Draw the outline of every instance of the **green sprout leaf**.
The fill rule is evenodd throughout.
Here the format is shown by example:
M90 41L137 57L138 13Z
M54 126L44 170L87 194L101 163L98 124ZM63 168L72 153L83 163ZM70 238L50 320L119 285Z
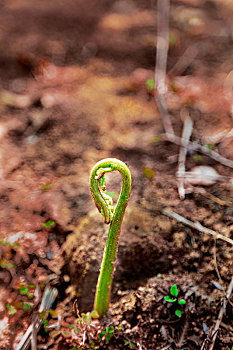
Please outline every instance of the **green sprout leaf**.
M39 317L41 320L45 320L47 316L47 313L45 309L44 311L40 312L39 313Z
M210 150L213 150L214 149L214 145L212 144L207 144L204 146Z
M7 308L8 315L12 315L16 313L17 311L17 310L14 306L7 304L8 305L9 305Z
M39 185L39 190L43 191L47 191L51 189L53 185L52 183L48 183L44 184L40 186Z
M93 311L90 313L90 317L96 319L100 318L99 317L99 315L97 311Z
M154 90L154 82L153 78L149 78L146 82L145 84L146 86L147 91L150 93L152 93Z
M21 295L27 295L28 293L28 288L26 286L22 286L24 287L21 287L19 291Z
M57 311L55 310L51 310L53 309L49 310L49 314L53 317L56 317L57 315Z
M156 135L158 136L153 137L150 142L152 143L156 143L160 141L160 137L161 139L160 135Z
M176 302L177 299L175 297L174 299L169 297L170 296L165 296L164 299L168 302L173 302L171 303Z
M171 287L170 292L170 294L173 296L178 296L178 290L176 284L175 284Z
M176 310L175 312L176 316L181 317L181 313L182 315L181 310Z
M147 178L151 180L155 175L156 171L153 169L148 167L144 167L142 171L143 171L143 175Z
M184 299L180 299L178 302L178 304L182 305L186 304L186 301Z
M24 303L23 305L23 309L25 312L29 312L31 309L31 305L28 303Z
M83 320L86 324L90 324L91 322L91 318L88 314L82 313L81 315L83 319Z
M43 227L47 228L51 228L55 226L56 225L54 221L50 220L48 220L48 221L41 224Z
M198 161L201 161L202 160L202 156L200 154L196 153L194 155L193 153L193 158Z
M0 260L0 266L1 268L10 269L14 267L14 264L11 263L6 260Z
M34 284L30 284L26 287L28 287L28 289L32 290L30 289L35 289L35 285Z

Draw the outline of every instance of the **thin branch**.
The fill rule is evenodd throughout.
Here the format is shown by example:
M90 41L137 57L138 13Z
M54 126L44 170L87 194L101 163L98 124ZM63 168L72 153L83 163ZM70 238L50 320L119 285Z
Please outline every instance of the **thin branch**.
M187 152L186 148L182 146L180 149L179 157L178 162L178 170L176 174L176 175L178 179L178 190L180 198L182 201L185 197L184 179L185 173L185 164ZM192 120L188 114L186 114L184 118L184 123L183 127L182 138L185 139L189 140L191 136L193 128L193 124Z
M155 101L157 105L160 114L162 118L164 128L166 133L170 134L174 134L173 128L167 108L165 96L167 89L165 82L166 80L166 76L167 62L169 43L169 20L170 0L157 0L157 35L156 58L154 84L154 91Z
M201 232L209 234L213 236L217 239L220 239L229 243L232 245L233 245L233 240L210 229L206 228L203 226L198 222L193 222L187 219L172 211L170 211L166 209L162 210L162 212L163 214L175 219L180 222Z
M206 147L199 144L195 142L190 142L189 140L181 138L177 136L172 133L166 133L165 138L169 141L178 145L182 145L184 147L188 149L188 151L193 152L193 151L200 152L212 158L218 162L222 164L231 168L233 168L233 161L222 156L218 153L214 151L209 149Z
M156 59L155 69L154 84L154 96L157 107L162 119L164 129L166 134L167 140L171 142L179 145L183 145L186 149L202 153L214 159L218 162L228 167L233 168L233 161L222 156L216 152L208 149L204 146L195 143L185 139L180 138L175 135L170 116L168 110L165 97L167 92L166 81L166 74L167 62L169 43L169 22L170 0L157 0L157 36ZM194 50L193 56L195 53L195 48Z
M17 345L15 350L25 350L29 348L32 341L33 346L35 347L36 342L35 337L39 330L42 324L42 320L38 318L38 315L36 315L34 321L33 319L33 323L29 326L27 330L23 336L19 344ZM44 291L43 297L41 303L39 310L39 312L50 309L57 296L58 292L56 288L51 288L47 286Z
M223 316L224 312L226 308L226 305L230 298L231 292L232 294L233 286L233 276L231 280L231 281L228 287L226 294L226 299L224 299L224 301L219 313L218 318L215 325L214 329L212 333L213 339L212 337L212 342L210 346L209 350L213 350L217 336L220 326Z

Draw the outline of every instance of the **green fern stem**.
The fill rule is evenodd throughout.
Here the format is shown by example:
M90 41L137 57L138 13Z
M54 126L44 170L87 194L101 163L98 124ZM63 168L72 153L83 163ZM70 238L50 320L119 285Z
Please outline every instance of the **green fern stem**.
M102 262L96 289L94 309L98 313L100 318L106 313L109 307L112 280L117 251L119 233L121 225L130 194L131 186L131 177L130 172L126 164L119 160L113 158L109 158L100 161L95 165L91 172L90 179L90 188L97 207L104 218L104 222L110 225ZM122 179L122 185L121 190L117 204L114 211L111 197L107 195L105 188L105 173L114 171L117 170L121 173Z

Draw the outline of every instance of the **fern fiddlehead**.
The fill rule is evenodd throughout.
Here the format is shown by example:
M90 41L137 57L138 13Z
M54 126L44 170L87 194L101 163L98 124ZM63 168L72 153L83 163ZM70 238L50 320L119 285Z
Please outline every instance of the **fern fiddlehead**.
M100 318L106 313L109 307L111 289L112 279L117 250L118 240L121 225L130 194L131 186L131 177L130 172L126 164L119 160L112 158L107 158L96 163L91 172L90 179L90 188L97 207L99 211L103 216L104 222L110 225L99 276L96 289L94 309L98 313ZM113 203L111 197L107 195L105 187L105 173L114 171L115 170L120 171L122 178L122 185L121 190L117 204L114 211Z

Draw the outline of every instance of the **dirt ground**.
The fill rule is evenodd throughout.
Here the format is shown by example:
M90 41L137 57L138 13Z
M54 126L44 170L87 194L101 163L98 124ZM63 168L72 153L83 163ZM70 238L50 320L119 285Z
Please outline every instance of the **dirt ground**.
M194 122L192 140L214 150L230 161L226 166L206 155L189 150L185 164L187 171L204 165L216 170L222 177L213 180L207 187L204 183L212 177L207 174L202 177L199 184L184 184L188 190L184 200L179 198L177 177L179 146L165 140L162 119L158 112L153 94L148 87L147 80L153 78L156 48L156 1L130 0L101 0L97 1L67 0L0 0L0 7L0 221L0 349L16 349L27 329L32 323L37 343L33 349L67 350L72 349L181 349L224 350L233 348L232 296L226 305L216 340L212 334L233 275L232 244L189 227L165 215L163 209L169 210L233 240L233 188L232 184L233 138L233 73L232 69L233 9L232 1L222 0L171 0L170 21L170 43L168 56L166 101L176 135L181 136L184 118L188 113ZM89 184L90 171L97 161L108 157L117 158L127 163L132 175L132 187L130 199L121 230L109 312L101 321L91 320L87 313L92 311L96 283L108 230L91 199ZM121 175L113 173L107 177L107 191L120 193ZM47 290L55 293L54 302L45 313L39 308ZM178 289L177 301L168 303L165 299L175 284ZM184 304L178 304L179 299L185 300Z

